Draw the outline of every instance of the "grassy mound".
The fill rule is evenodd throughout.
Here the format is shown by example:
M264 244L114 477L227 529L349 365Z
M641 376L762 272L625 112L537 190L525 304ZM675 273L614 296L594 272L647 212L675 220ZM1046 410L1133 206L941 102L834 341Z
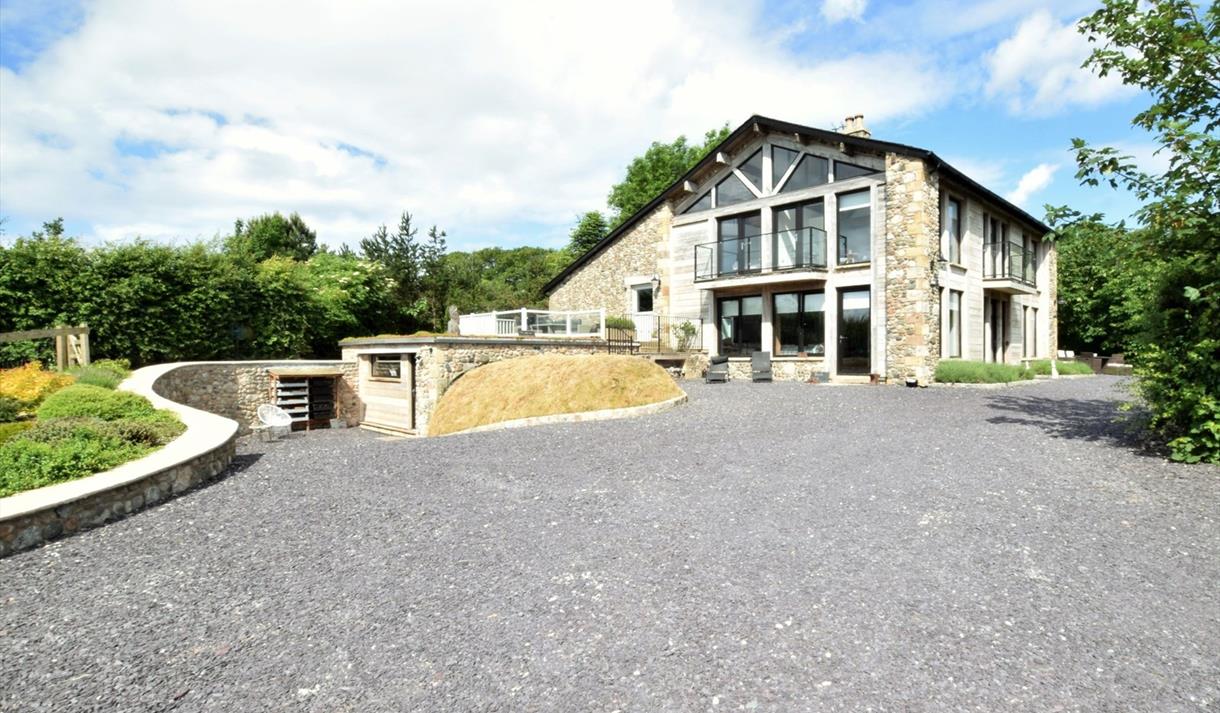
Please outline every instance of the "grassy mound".
M1033 379L1034 373L1019 365L1014 365L963 360L943 360L938 364L935 374L935 381L943 383L1010 383L1016 381Z
M440 399L429 426L429 435L441 435L493 423L532 417L637 406L664 401L679 396L683 393L664 369L645 359L629 356L601 355L576 356L556 355L537 355L492 363L470 372L454 383Z

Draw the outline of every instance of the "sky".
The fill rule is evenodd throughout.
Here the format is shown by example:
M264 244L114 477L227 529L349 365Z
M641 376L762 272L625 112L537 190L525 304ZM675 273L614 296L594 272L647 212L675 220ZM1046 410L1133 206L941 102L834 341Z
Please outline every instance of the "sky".
M566 1L436 3L393 0L257 2L0 0L0 240L11 241L59 215L70 233L90 243L144 238L179 243L227 234L235 220L273 211L299 212L327 245L355 244L382 223L394 225L403 209L448 233L451 250L528 245L562 247L579 213L604 208L609 188L651 141L699 136L726 123L735 127L754 113L827 129L860 112L874 137L931 149L969 175L1037 216L1047 202L1124 219L1139 206L1125 193L1077 185L1070 139L1119 147L1151 170L1159 166L1150 137L1129 127L1148 97L1079 68L1090 47L1072 27L1096 2L1025 0L809 0L575 3Z

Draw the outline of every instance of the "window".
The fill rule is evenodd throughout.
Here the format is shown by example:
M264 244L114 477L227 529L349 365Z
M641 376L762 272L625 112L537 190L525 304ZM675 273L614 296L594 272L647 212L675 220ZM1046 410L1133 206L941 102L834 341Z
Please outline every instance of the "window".
M820 185L828 183L829 175L829 163L827 159L811 155L805 155L784 185L781 192L789 192Z
M838 264L850 264L868 262L871 256L870 203L870 192L866 190L838 195Z
M726 206L750 200L756 197L750 190L733 172L716 185L716 207Z
M762 190L763 160L761 149L758 149L737 168L753 185L760 193Z
M774 295L774 312L773 316L775 341L775 354L785 356L794 356L802 352L811 355L824 355L825 320L824 315L824 293L820 291L803 293L787 293Z
M719 274L735 274L761 270L761 212L754 212L723 218L718 221Z
M756 350L761 352L762 296L750 296L746 297L723 298L718 301L718 306L720 333L720 354L730 356L747 356Z
M706 210L712 208L711 192L707 191L683 211L684 214Z
M878 172L877 170L852 164L836 161L834 168L834 179L837 181L873 174Z
M388 354L386 355L374 355L373 357L371 377L375 379L393 380L397 381L401 379L401 354Z
M947 353L950 358L960 358L962 354L962 292L957 290L949 290L948 315Z
M653 289L651 284L637 286L633 288L635 295L635 312L640 313L649 313L653 311L654 301Z
M772 189L778 187L782 178L789 168L799 155L797 151L779 146L772 146Z
M946 220L948 260L952 263L962 264L962 232L961 209L960 201L954 198L949 198L946 205Z
M1024 333L1023 346L1023 357L1030 358L1037 358L1037 307L1023 306L1023 312Z
M819 198L814 200L776 208L774 212L774 230L772 250L774 269L780 269L814 266L825 266L825 220L823 199Z

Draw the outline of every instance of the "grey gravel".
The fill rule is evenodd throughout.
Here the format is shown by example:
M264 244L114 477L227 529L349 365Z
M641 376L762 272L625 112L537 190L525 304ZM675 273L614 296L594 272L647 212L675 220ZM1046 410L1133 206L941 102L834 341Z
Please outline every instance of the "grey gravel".
M318 432L274 444L244 443L239 461L224 480L123 521L0 561L0 709L7 711L308 711L447 710L696 711L1217 711L1220 700L1220 468L1171 464L1133 448L1115 409L1122 381L1103 377L991 390L809 386L802 383L689 385L690 404L657 416L420 440L395 439L360 430Z

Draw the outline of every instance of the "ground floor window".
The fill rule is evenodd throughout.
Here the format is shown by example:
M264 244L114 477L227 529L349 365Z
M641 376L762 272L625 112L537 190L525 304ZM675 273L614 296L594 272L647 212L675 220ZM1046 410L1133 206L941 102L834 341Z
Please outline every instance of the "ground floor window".
M776 355L793 356L803 353L811 355L824 355L825 327L824 292L819 290L805 293L783 293L774 295L773 324L776 345L775 350Z
M1037 354L1037 308L1033 307L1023 306L1024 338L1023 356L1029 358L1036 358Z
M717 306L719 325L719 354L729 356L747 356L756 351L761 351L761 333L763 304L762 295L754 296L722 298L717 301Z
M949 290L948 317L948 357L957 358L962 356L962 292L957 290Z
M372 362L371 375L372 379L398 381L401 379L401 369L402 355L398 354L375 355Z

